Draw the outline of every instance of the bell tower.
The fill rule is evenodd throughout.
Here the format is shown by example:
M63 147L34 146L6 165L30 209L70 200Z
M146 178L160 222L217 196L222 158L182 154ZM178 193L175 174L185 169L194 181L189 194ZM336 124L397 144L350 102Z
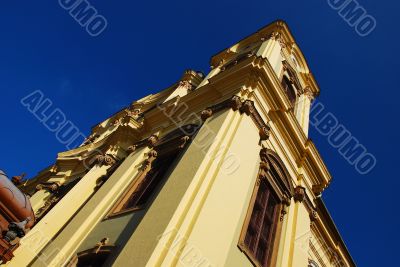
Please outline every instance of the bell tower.
M211 71L206 75L190 69L173 85L159 92L140 99L93 127L92 132L80 147L59 153L55 163L25 185L24 190L30 193L37 223L23 238L8 266L168 266L194 266L259 267L355 266L351 257L321 198L321 194L331 182L331 176L315 146L308 137L309 114L311 102L321 92L286 22L276 21L211 57Z

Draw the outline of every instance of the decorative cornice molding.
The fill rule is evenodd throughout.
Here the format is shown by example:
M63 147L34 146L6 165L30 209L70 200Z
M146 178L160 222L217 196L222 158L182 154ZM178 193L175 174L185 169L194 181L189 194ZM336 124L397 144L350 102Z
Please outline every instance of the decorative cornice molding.
M225 109L230 108L235 111L239 110L242 104L240 97L239 97L235 95L235 96L232 97L219 103L207 108L201 112L201 117L203 121L207 120L209 118L214 114L220 111Z
M261 141L269 139L269 134L270 128L268 124L264 122L261 116L254 106L254 102L250 100L246 100L242 102L240 97L235 95L235 96L222 102L207 108L201 112L201 117L203 121L205 121L217 112L230 107L234 111L239 111L251 117L259 130L259 133Z
M100 137L100 135L96 133L93 133L87 137L84 141L81 146L83 146L93 143L96 139Z
M275 31L270 34L269 39L278 41L282 48L286 48L287 45L286 42L285 42L281 32L279 31Z
M221 68L221 72L225 71L231 68L236 65L237 65L241 62L247 59L248 58L255 56L255 52L249 51L246 52L238 54L232 59L225 63Z

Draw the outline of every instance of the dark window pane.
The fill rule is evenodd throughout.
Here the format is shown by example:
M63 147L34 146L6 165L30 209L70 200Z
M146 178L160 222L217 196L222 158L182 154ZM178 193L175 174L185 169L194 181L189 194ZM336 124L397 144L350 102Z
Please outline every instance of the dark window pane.
M143 179L137 187L133 194L129 197L128 201L124 204L122 210L134 208L138 208L144 205L152 195L155 190L160 183L162 181L170 166L174 161L178 154L177 152L173 154L166 155L160 157L155 160L151 169Z
M263 180L260 184L254 204L248 227L246 232L245 241L247 248L259 262L263 266L267 266L272 250L273 241L275 233L275 229L277 224L277 214L278 200L272 191L269 185Z
M285 75L282 80L282 86L291 103L294 104L296 101L296 92L290 80L289 80Z

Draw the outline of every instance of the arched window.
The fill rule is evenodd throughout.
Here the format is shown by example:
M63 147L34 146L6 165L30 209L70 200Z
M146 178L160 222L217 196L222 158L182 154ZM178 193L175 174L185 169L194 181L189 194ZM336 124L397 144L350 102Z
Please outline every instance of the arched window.
M173 131L165 136L160 140L155 143L152 151L148 153L148 159L144 161L143 165L136 177L111 210L107 216L110 217L145 208L149 201L168 176L187 143L189 144L190 136L196 134L200 126L189 124Z
M294 105L296 101L296 91L292 83L286 75L284 75L282 81L282 86L292 105Z
M299 79L297 75L297 71L285 60L282 62L283 68L283 72L281 82L283 88L292 105L294 106L296 102L297 98L297 97L302 90L302 86Z
M287 207L293 194L293 186L287 171L281 160L273 151L263 148L260 153L261 161L257 182L255 186L239 242L239 247L246 255L255 266L275 266L275 262L277 253L280 226Z

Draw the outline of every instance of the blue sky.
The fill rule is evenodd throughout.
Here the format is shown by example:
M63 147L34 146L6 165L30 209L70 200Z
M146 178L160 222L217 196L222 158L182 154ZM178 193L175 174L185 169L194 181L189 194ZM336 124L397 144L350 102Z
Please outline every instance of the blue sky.
M30 113L20 103L21 98L36 90L40 90L76 125L86 134L92 126L134 100L167 87L178 80L186 68L209 72L208 62L211 56L267 24L279 18L287 21L321 88L320 100L378 160L376 168L367 175L360 175L315 129L311 128L311 135L333 176L331 187L323 193L325 201L352 255L359 266L394 266L398 245L400 218L397 205L397 195L400 182L394 169L399 148L398 133L398 82L399 59L398 54L398 24L396 20L400 4L396 1L359 0L359 2L377 21L377 28L368 37L360 37L328 4L327 0L297 1L270 1L266 0L228 1L89 1L109 21L106 29L100 36L92 37L55 1L14 1L2 2L0 12L0 95L2 111L0 115L1 158L0 165L10 176L26 172L31 178L39 171L54 162L57 152L64 150L63 145Z

